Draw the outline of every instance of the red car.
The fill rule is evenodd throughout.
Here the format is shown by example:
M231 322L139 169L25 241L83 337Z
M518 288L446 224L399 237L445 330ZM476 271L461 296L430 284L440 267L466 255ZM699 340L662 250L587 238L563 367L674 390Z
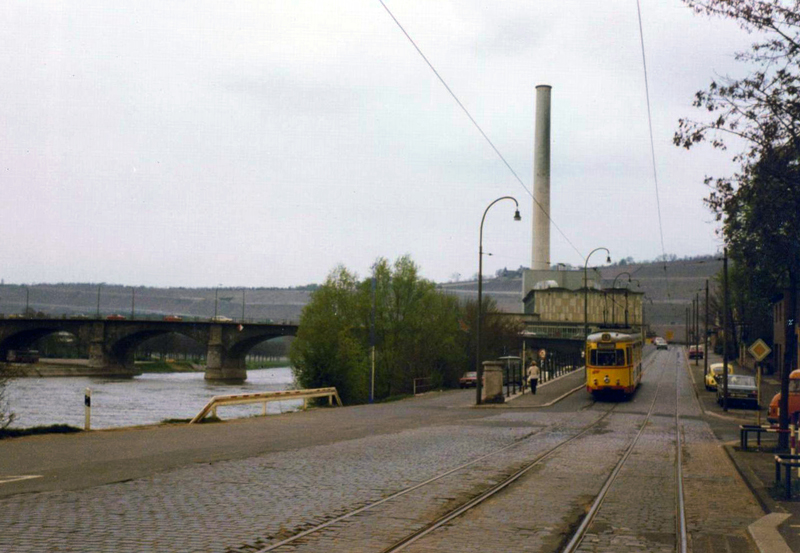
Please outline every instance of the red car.
M476 387L477 383L477 372L472 371L464 374L459 380L460 388Z
M163 317L163 320L166 321L174 322L178 322L182 321L182 317L175 315L168 315Z
M691 345L688 352L688 359L704 359L704 350L702 345L697 346Z
M118 314L113 314L106 317L107 320L126 320L126 317L122 315Z

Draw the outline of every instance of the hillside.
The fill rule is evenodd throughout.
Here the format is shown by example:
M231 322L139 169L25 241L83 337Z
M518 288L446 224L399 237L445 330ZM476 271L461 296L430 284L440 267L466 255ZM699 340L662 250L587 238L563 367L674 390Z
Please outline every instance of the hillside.
M245 318L249 320L297 320L304 305L308 302L310 291L305 289L252 288L248 289L178 288L127 287L112 285L101 285L99 292L99 311L103 317L115 313L130 316L133 307L137 316L155 316L176 315L187 318L210 318L217 314L239 320L242 316L242 301L244 292ZM36 284L28 286L6 284L0 287L0 314L24 313L26 305L26 288L29 308L55 316L83 314L94 315L98 309L98 284Z
M299 320L302 308L309 300L312 287L292 288L258 288L240 289L127 287L103 284L99 286L100 312L104 317L115 312L130 317L133 302L136 316L178 315L187 318L209 318L215 315L215 294L217 314L239 320L242 316L242 295L245 300L245 320ZM599 268L604 286L610 288L616 276L618 288L627 283L626 273L630 273L632 280L631 289L644 291L650 301L646 301L646 318L661 335L668 328L681 329L685 319L685 310L696 292L704 288L706 279L712 280L722 268L722 261L707 258L663 263L644 263ZM98 284L34 284L29 286L5 284L0 287L0 313L7 315L25 312L27 291L27 303L32 310L57 316L82 314L95 315L98 304ZM521 278L519 272L509 271L506 276L484 279L484 293L494 298L501 309L508 312L521 312ZM477 298L477 281L442 283L438 288L464 299Z

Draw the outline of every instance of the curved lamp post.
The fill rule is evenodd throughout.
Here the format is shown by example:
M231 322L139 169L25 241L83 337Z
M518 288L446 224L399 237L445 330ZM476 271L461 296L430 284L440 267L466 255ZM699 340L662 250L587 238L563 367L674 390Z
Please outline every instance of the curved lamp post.
M513 219L516 221L521 221L517 200L510 196L504 196L495 200L488 205L483 214L481 221L479 239L479 260L477 314L476 337L476 405L482 404L482 393L483 385L482 381L483 375L483 370L481 350L482 303L482 259L483 255L482 244L482 239L483 227L486 215L488 211L495 203L506 199L511 200L515 203L516 207Z
M591 256L596 252L602 250L607 251L607 263L611 263L610 252L606 247L600 247L591 251L586 258L584 268L584 340L588 335L588 275L587 277L588 262Z

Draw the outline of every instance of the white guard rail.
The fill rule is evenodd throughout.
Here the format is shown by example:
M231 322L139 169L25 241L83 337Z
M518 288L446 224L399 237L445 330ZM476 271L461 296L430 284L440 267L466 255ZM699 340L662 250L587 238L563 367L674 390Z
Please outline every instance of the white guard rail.
M323 388L299 390L292 390L221 396L215 396L210 400L197 416L192 419L189 424L200 422L204 418L212 411L216 417L216 410L218 406L240 404L259 403L263 404L262 414L266 415L266 403L272 401L283 401L293 399L303 399L303 409L305 409L307 404L307 400L311 398L324 397L328 397L331 407L335 398L336 403L341 407L342 403L335 387Z

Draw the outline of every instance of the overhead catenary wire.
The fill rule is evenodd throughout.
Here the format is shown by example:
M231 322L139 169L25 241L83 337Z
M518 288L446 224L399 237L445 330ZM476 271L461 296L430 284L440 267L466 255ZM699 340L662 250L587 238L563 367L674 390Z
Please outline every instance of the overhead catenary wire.
M536 199L531 192L488 136L455 94L396 17L386 5L383 0L379 0L382 6L409 41L428 66L458 105L497 155L537 206L542 211L553 226L580 257L582 259L586 258L555 222L550 215Z
M671 296L669 286L669 280L667 276L667 267L666 263L667 259L664 241L663 225L660 202L660 197L654 141L652 118L646 57L640 0L636 1L637 11L644 79L646 103L650 143L651 157L655 190L661 249L664 263L664 276L668 300Z

